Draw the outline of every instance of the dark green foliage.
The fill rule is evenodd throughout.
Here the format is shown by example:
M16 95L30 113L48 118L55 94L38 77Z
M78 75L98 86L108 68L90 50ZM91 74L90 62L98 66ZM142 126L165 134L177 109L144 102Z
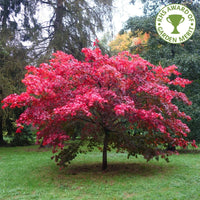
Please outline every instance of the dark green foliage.
M25 57L26 59L26 54L25 49L21 47L23 46L17 45L15 46L10 44L8 45L4 44L4 46L0 39L0 92L0 101L4 98L11 93L13 93L22 92L24 88L23 84L21 82L22 77L23 79L24 73L24 69L23 69L26 64ZM20 113L19 109L13 110L7 110L9 109L2 110L1 107L1 102L0 104L0 135L3 136L3 130L12 133L11 127L10 122L15 120ZM3 137L0 137L0 143L3 143Z
M67 146L65 149L61 150L61 152L57 155L55 157L55 161L56 161L58 165L63 166L63 167L66 166L67 162L69 165L70 163L79 153L83 153L80 149L80 148L82 145L82 141L77 140L75 141L74 141L70 143L66 144Z
M24 128L21 133L15 133L12 140L10 141L10 145L13 146L25 146L34 144L35 140L33 133L31 130L31 126L26 126L25 124Z
M16 1L8 0L1 0L0 3L0 88L1 92L0 97L0 102L4 98L11 93L15 92L19 92L23 91L23 86L21 80L24 74L24 69L23 69L26 64L26 58L27 54L26 50L23 46L19 40L19 36L17 31L18 27L17 23L12 16L16 16L21 10L23 0ZM16 114L15 111L3 110L1 108L1 103L0 106L0 143L4 143L3 140L3 130L12 133L10 122L10 118L15 119Z
M189 87L185 89L186 93L190 96L190 100L192 101L192 106L186 108L186 106L184 105L182 105L183 110L187 113L189 113L192 119L191 121L187 122L191 130L191 132L192 133L188 134L188 139L191 140L195 139L197 143L200 143L200 80L195 80Z

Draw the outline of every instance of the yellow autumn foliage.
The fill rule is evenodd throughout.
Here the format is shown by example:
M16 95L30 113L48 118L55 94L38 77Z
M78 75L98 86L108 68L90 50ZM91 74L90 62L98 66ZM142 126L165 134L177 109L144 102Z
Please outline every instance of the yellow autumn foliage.
M119 33L114 40L109 43L110 50L115 54L122 51L128 51L132 53L137 53L140 48L138 49L137 47L139 46L145 46L147 43L150 37L150 34L146 33L138 32L138 37L133 37L131 32L125 32L125 33L121 35ZM136 47L136 51L136 52L130 49L135 49L132 47Z
M133 37L131 37L131 32L125 32L125 33L121 35L119 33L114 40L109 43L109 46L112 52L117 53L123 51L129 51L129 49L132 43L133 39Z

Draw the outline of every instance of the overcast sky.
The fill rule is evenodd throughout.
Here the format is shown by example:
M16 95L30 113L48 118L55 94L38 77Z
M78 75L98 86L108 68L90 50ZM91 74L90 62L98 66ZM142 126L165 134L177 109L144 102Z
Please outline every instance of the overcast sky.
M143 9L142 4L138 1L137 0L135 5L129 4L130 0L115 0L114 5L114 13L113 20L114 30L114 34L116 34L122 29L124 24L128 19L130 17L137 16L141 16L143 13Z

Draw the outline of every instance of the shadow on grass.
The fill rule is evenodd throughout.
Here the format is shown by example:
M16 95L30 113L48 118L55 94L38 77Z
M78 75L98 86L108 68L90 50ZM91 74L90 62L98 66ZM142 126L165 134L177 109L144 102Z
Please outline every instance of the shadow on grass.
M41 147L37 146L33 148L28 148L24 150L27 152L45 152L52 151L52 148L50 147Z
M103 173L106 176L120 176L124 175L139 176L144 176L146 177L155 175L160 174L169 173L169 171L171 171L173 167L167 164L161 164L141 163L111 163L109 164L107 169L104 171L101 170L101 163L95 163L93 164L84 164L80 165L80 164L71 165L64 169L63 169L58 173L60 173L64 175L74 175L74 179L77 175L83 175L83 173L86 177L87 175L96 176L102 176Z
M180 153L181 154L200 154L200 149L182 149L177 151Z

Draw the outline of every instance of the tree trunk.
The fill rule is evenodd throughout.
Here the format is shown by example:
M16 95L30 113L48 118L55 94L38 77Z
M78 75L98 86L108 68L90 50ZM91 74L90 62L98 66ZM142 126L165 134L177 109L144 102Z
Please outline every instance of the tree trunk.
M102 168L102 170L106 170L107 168L107 154L108 140L108 133L106 130L105 133L104 140L103 153Z
M55 14L56 18L54 24L54 38L53 42L54 51L60 50L64 50L63 47L65 46L64 42L63 27L64 27L63 24L64 11L63 0L57 0L57 6L55 10Z

